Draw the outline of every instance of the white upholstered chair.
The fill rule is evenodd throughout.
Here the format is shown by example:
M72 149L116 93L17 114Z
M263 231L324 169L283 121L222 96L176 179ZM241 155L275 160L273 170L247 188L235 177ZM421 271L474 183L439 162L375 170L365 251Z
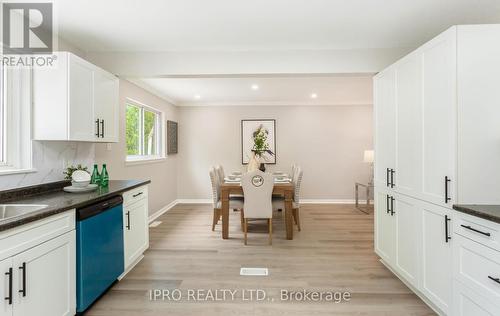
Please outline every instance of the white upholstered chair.
M299 215L300 207L300 190L303 173L301 168L297 165L294 169L294 173L292 176L294 187L294 193L292 205L292 214L299 231L301 231L300 218L300 213ZM284 200L282 196L277 198L273 198L273 209L285 209Z
M221 197L220 180L215 168L211 167L209 173L211 182L213 199L213 216L212 231L214 231L215 227L219 220L222 214L221 206L222 208ZM229 208L236 209L243 209L243 200L239 199L235 199L229 198Z
M251 219L267 219L269 230L269 244L272 244L272 215L273 211L272 206L272 195L274 184L274 177L270 174L257 170L244 174L242 177L242 186L244 194L244 209L243 213L244 225L244 243L247 244L248 220Z

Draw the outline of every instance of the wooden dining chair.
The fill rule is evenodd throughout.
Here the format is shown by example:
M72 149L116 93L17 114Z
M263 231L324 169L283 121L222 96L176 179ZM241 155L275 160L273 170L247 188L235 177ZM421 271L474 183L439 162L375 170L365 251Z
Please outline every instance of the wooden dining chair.
M248 221L250 219L266 219L268 224L269 236L269 244L272 245L272 215L273 211L272 206L272 194L274 186L274 177L270 174L257 170L244 174L242 177L242 182L241 182L244 194L244 209L243 213L244 225L244 244L247 245Z
M218 165L214 167L216 171L219 181L219 183L220 185L224 183L225 179L225 173L223 167L220 165ZM243 200L243 195L239 194L231 194L230 197L230 199L237 200ZM233 208L233 211L238 211L238 209L237 208Z
M300 218L300 191L302 178L303 174L302 170L299 166L295 166L294 175L292 176L294 187L294 194L292 204L292 213L295 224L297 225L298 231L301 231ZM279 197L277 198L273 198L272 202L273 204L273 210L285 209L285 202L283 197Z
M212 189L213 203L213 216L212 231L214 231L217 224L222 214L222 210L221 209L222 205L221 198L221 191L220 187L221 183L219 179L218 174L213 166L209 171ZM229 198L229 207L233 209L239 209L243 212L243 200L239 199L235 199Z

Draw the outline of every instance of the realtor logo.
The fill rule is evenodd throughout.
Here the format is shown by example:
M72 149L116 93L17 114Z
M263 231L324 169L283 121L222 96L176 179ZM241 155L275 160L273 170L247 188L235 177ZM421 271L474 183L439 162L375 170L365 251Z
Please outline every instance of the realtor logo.
M53 3L32 3L4 2L2 5L2 25L3 29L2 34L3 50L3 54L14 54L18 55L29 54L51 54L53 51Z

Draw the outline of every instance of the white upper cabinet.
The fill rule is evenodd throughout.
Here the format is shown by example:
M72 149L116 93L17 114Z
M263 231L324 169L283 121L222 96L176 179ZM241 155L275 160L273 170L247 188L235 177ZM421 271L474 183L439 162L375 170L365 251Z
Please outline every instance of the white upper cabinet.
M421 60L418 54L413 53L395 65L396 77L395 87L396 93L396 163L394 173L392 180L396 191L403 194L414 195L418 189L418 172L420 169L420 143L419 139L421 127L420 125L421 85Z
M69 136L69 140L76 140L85 141L94 139L94 100L93 96L94 90L93 78L94 72L90 64L81 59L70 55L69 60L68 74L69 78L68 102ZM35 105L39 101L35 100Z
M94 103L99 106L95 106L94 120L95 126L99 125L99 137L101 141L108 142L118 142L118 107L113 105L118 104L119 83L117 79L114 75L102 71L94 73Z
M456 200L456 185L457 181L456 172L456 117L457 113L456 100L456 28L452 28L425 44L419 51L422 62L422 100L421 113L422 117L421 134L422 139L421 162L421 189L418 196L422 199L436 204L450 207Z
M118 78L77 56L67 52L59 52L55 67L45 68L34 68L33 73L33 137L37 140L60 140L98 142L118 142L119 82Z
M465 204L500 204L500 164L498 160L500 156L500 58L500 25L471 25L469 26L459 26L457 30L457 66L458 124L458 203Z
M395 169L396 123L396 92L395 88L396 74L393 68L389 68L380 73L375 77L374 86L375 87L374 94L375 132L375 183L380 186L390 187L391 170Z

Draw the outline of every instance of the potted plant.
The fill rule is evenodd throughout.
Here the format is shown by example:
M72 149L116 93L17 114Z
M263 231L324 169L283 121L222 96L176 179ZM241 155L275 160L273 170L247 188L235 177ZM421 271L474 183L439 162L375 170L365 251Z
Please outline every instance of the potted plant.
M72 176L73 172L77 170L81 170L86 172L89 173L87 167L80 164L76 165L78 166L74 166L72 165L67 167L65 171L63 173L65 176L64 180L72 180Z

